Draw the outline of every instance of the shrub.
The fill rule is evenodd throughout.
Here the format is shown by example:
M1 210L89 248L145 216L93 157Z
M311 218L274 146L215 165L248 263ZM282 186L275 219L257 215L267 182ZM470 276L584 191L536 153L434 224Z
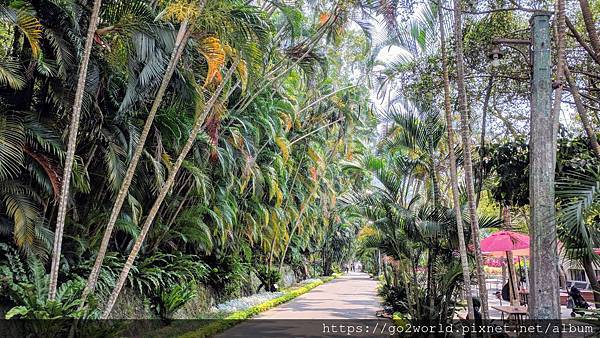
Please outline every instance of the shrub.
M406 290L402 287L398 286L392 286L387 284L383 284L379 290L379 294L384 300L384 305L391 308L393 312L408 313L407 296Z
M156 305L155 307L158 314L163 320L170 320L175 312L196 296L196 283L192 281L176 285L167 291L164 290L160 292L156 300Z

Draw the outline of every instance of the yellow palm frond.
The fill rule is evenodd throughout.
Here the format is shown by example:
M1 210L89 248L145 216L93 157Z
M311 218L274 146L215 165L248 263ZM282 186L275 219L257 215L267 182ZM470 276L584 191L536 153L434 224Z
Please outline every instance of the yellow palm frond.
M30 45L33 57L37 58L41 50L40 42L42 35L42 26L37 18L31 15L24 11L18 11L16 18L16 24L23 33L27 39Z
M205 58L207 62L208 66L207 74L206 76L204 85L205 87L216 79L219 83L222 79L221 69L225 63L225 51L221 42L217 37L211 36L207 36L201 40L198 47L200 52Z
M279 148L282 154L282 158L284 159L284 163L288 161L290 152L288 143L286 139L282 137L275 137L275 142Z

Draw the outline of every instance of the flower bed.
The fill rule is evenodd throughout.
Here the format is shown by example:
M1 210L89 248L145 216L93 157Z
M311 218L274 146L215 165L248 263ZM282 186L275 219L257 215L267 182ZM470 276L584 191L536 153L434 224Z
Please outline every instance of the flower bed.
M213 322L196 330L188 332L178 337L188 338L211 337L230 328L239 323L256 315L293 299L309 291L318 286L335 279L339 275L335 275L315 280L311 282L302 284L298 287L292 289L286 292L282 292L280 296L242 310L234 312L219 320ZM243 301L239 301L240 307L243 307ZM252 296L243 298L252 298ZM239 304L234 302L232 304ZM260 296L260 294L254 296ZM231 303L229 302L223 304Z
M252 307L257 305L279 297L285 294L282 292L265 292L245 297L234 299L218 305L212 308L213 313L214 312L232 313L234 312L246 310Z

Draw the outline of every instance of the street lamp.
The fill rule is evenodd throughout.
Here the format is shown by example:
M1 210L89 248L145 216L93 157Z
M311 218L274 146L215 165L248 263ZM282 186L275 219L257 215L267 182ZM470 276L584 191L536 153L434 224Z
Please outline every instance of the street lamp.
M531 96L529 153L530 163L529 172L530 218L530 277L529 316L533 319L552 319L560 317L560 308L558 286L558 260L554 197L554 181L556 154L555 143L556 135L555 131L556 117L552 115L551 45L550 39L551 31L549 22L552 12L536 11L532 16L530 22L531 36L529 40L504 39L493 39L495 46L502 44L514 49L524 56L531 70ZM492 48L491 58L492 62L497 62L499 55ZM526 47L526 53L516 46Z
M504 57L504 53L500 50L499 44L495 43L494 43L492 48L488 53L488 58L490 61L492 68L498 68L500 64L500 60Z

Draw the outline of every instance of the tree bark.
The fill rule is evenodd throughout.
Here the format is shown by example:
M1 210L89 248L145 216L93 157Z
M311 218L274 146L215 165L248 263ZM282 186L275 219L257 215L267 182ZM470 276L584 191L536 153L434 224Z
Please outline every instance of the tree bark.
M577 41L586 51L595 62L600 65L600 56L596 54L592 48L587 43L579 33L569 19L565 17L565 22L568 28L571 33L575 38Z
M456 163L456 157L454 145L454 132L452 124L452 114L450 92L450 86L447 55L446 52L446 35L444 25L443 10L438 10L438 16L440 36L440 43L442 58L442 64L444 88L444 108L446 123L449 158L450 166L449 164L453 205L457 227L457 232L464 287L463 294L466 301L469 318L474 319L474 312L472 299L470 270L464 234L463 221L459 195L458 177ZM438 0L438 6L441 7L441 0Z
M164 199L168 193L182 164L193 145L197 137L203 126L203 123L206 117L211 110L227 82L228 82L241 59L238 58L231 66L226 75L206 105L202 114L197 117L191 132L168 177L152 207L142 227L140 234L134 243L133 247L107 303L101 318L107 320L124 284L140 249L153 221L161 206Z
M464 64L462 26L462 17L461 0L454 0L454 18L453 27L456 44L455 48L456 52L456 57L458 104L460 112L461 128L461 133L463 144L465 179L467 190L468 203L473 243L475 251L476 265L479 293L482 306L482 319L489 319L487 292L485 281L485 274L483 268L483 260L480 245L478 217L475 202L475 196L473 180L473 168L471 152L471 136L466 99L466 92L464 80Z
M567 65L565 65L565 72L566 78L569 84L569 89L572 94L578 114L579 115L585 131L588 137L590 146L596 155L600 158L600 146L598 142L597 136L592 126L586 109L583 104L577 85L574 78L573 78Z
M83 307L87 297L95 288L100 270L102 266L107 250L110 239L122 207L128 195L129 188L134 177L136 168L144 149L145 142L150 131L156 114L161 104L169 83L176 69L190 34L188 25L188 21L184 21L180 26L175 42L174 48L171 57L149 113L146 119L144 127L134 151L134 152L111 212L95 262L87 281L86 286L82 295L82 302L80 307Z
M94 0L84 47L82 60L80 65L76 90L69 131L66 159L65 160L58 214L57 217L50 275L48 299L53 301L56 297L58 274L59 270L63 235L69 197L70 179L71 181L72 171L77 143L77 137L84 94L88 67L94 40L94 35L99 19L99 13L101 5L101 0Z
M597 56L600 57L600 39L597 31L596 30L595 22L589 5L588 0L579 0L580 6L582 13L583 20L589 37L592 48ZM558 3L563 2L559 0Z
M478 207L480 201L482 188L483 188L483 176L484 172L483 163L483 158L486 153L485 142L487 123L487 115L489 107L489 102L491 95L493 87L494 81L494 74L492 74L489 79L486 89L482 109L482 122L480 142L480 164L478 167L478 173L479 179L477 183L476 196L476 206Z
M554 99L552 109L552 118L554 122L554 126L552 132L553 147L557 148L557 137L556 133L558 132L559 121L564 83L566 63L565 62L565 32L566 28L565 13L565 4L564 0L556 0L556 9L557 17L555 21L554 28L555 35L557 42L557 61L555 86Z

